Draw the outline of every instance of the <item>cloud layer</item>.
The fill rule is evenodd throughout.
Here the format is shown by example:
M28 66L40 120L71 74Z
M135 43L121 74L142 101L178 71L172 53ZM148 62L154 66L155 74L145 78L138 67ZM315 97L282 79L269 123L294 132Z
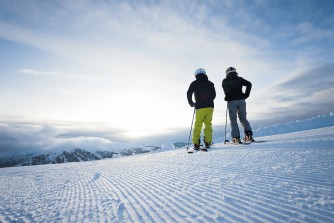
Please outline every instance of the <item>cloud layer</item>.
M255 100L252 100L253 105L260 113L257 117L259 121L261 117L267 121L271 119L270 123L278 123L284 120L291 120L301 118L305 118L316 115L329 113L334 111L334 63L329 63L312 69L308 69L280 83L266 89L264 95L257 95ZM265 111L261 108L267 108Z
M43 122L58 120L84 122L105 122L114 128L125 129L129 135L138 135L142 133L167 132L172 128L187 128L191 122L192 110L188 105L185 94L190 82L194 80L193 73L198 67L205 67L210 80L215 83L217 94L214 122L217 126L225 123L225 103L221 84L226 68L230 66L236 67L240 75L252 82L254 86L248 104L248 114L256 120L270 120L274 122L332 112L333 100L328 96L333 94L332 58L334 58L334 32L332 28L334 4L330 1L273 1L259 0L251 1L183 1L170 0L162 1L41 1L2 1L0 11L0 46L6 45L5 50L0 50L0 56L6 63L0 68L2 80L0 84L0 120L6 121L8 116L20 117L24 120Z
M64 150L79 148L87 148L91 150L99 149L100 148L107 149L112 147L112 141L101 137L83 136L75 136L71 137L61 136L67 132L65 131L50 125L39 125L31 123L8 123L0 123L0 151L2 155L10 153L16 153L51 152L60 152Z
M102 123L92 123L58 122L51 124L32 122L17 122L9 121L7 122L0 122L0 157L16 154L30 154L59 153L65 151L70 151L78 148L93 152L98 151L106 151L117 152L138 147L153 146L160 146L164 149L164 145L169 145L175 142L184 142L185 136L188 132L183 129L171 129L167 132L152 133L148 135L142 135L142 137L129 136L128 130L116 129Z

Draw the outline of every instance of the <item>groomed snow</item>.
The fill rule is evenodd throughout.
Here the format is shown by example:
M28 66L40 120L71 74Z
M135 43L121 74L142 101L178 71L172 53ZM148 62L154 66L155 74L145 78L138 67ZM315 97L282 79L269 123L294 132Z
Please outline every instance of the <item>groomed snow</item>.
M267 142L240 146L217 144L208 152L200 152L193 154L187 154L184 148L163 152L91 162L23 167L5 168L0 169L0 222L334 222L334 126L319 129L258 138Z

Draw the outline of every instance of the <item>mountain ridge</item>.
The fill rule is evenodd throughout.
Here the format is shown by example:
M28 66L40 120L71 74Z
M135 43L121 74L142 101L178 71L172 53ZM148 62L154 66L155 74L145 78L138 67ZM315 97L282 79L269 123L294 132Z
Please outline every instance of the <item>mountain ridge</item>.
M59 153L52 152L41 154L35 154L31 153L25 154L15 154L5 157L0 160L0 168L8 167L23 166L41 165L50 164L54 164L74 162L78 162L91 161L111 158L123 156L128 156L138 154L146 153L157 150L162 148L160 147L154 147L150 146L152 147L147 147L143 148L139 147L129 149L125 149L119 152L115 152L106 150L98 150L94 152L88 151L84 149L78 148L72 149L67 151L65 150Z

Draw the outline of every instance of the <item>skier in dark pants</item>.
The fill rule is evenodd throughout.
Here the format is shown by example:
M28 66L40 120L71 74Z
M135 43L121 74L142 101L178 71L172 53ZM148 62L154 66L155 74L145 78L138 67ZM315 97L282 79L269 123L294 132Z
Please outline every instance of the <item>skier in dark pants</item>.
M247 119L246 104L245 100L249 97L252 86L251 82L248 81L243 78L238 76L235 68L229 67L226 71L226 78L222 81L222 85L225 95L225 100L228 104L229 115L232 132L231 133L232 138L234 143L242 143L240 139L240 133L237 121L237 115L244 129L245 136L244 141L250 141L255 142L253 138L253 133L250 125ZM247 88L244 94L242 90L243 86Z

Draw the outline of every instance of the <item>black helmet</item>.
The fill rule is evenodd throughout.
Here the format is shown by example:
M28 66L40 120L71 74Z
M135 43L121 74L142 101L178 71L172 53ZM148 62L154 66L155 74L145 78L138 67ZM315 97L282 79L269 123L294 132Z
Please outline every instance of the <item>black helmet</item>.
M226 75L229 75L231 73L237 73L235 68L233 67L229 67L226 71Z

